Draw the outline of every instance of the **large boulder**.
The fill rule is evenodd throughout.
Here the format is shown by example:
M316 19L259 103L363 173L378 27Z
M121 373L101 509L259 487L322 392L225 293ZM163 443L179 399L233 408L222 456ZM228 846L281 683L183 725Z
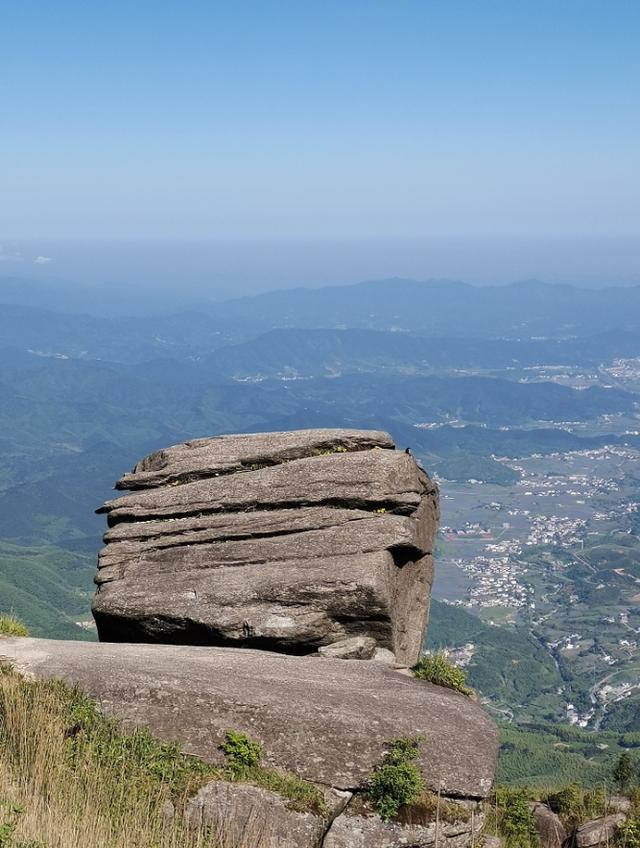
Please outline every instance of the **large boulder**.
M573 845L577 848L594 848L601 845L609 845L613 840L617 829L626 817L624 813L613 813L585 823L579 826L576 830L573 837Z
M422 823L384 822L377 816L351 815L347 809L347 813L338 817L331 823L321 848L439 848L469 848L482 843L484 838L482 832L485 817L481 814L463 816L457 821L449 821Z
M476 701L455 692L420 681L380 663L317 657L300 657L261 651L208 647L84 643L24 638L0 638L0 662L11 662L19 672L36 679L58 678L81 688L107 712L119 718L126 727L147 726L161 739L178 742L185 751L215 763L223 761L219 747L229 729L246 733L264 746L264 765L292 772L317 784L354 792L364 787L372 769L382 761L388 742L399 737L423 737L418 765L429 788L450 797L479 799L490 793L497 750L496 727Z
M433 568L432 553L438 517L437 487L409 454L397 451L387 433L351 430L310 430L293 432L230 436L198 440L163 450L144 459L116 485L133 491L102 506L109 525L100 559L93 610L101 640L253 647L299 654L315 653L319 648L354 637L374 638L377 648L391 650L400 664L410 665L417 662L426 625Z
M320 814L312 811L299 811L291 808L285 799L275 793L256 786L219 780L207 784L187 804L186 819L192 826L209 828L214 835L220 833L226 845L254 845L266 848L319 848L332 821L344 809L351 797L350 793L327 789L323 794L326 811Z
M540 803L534 803L532 806L532 812L534 819L536 828L540 841L541 848L561 848L567 838L567 831L558 815L551 810L547 805Z

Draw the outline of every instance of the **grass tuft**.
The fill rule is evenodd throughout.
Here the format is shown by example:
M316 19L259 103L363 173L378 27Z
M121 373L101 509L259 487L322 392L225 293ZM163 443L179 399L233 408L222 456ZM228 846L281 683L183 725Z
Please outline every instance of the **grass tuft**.
M467 696L472 695L472 690L466 686L466 674L461 668L452 664L443 653L434 653L422 657L413 669L414 677L443 687L449 688Z
M273 769L264 768L261 764L262 746L242 732L229 730L221 746L226 758L224 773L226 779L236 782L249 783L281 795L287 800L289 809L301 812L310 812L320 815L327 815L328 811L323 795L316 785L293 774Z
M0 636L26 637L30 635L28 630L17 617L11 614L0 614Z
M260 832L245 832L235 838L223 830L199 829L187 825L182 814L188 799L210 780L224 778L224 770L183 753L176 746L160 742L145 728L125 734L114 720L101 714L92 700L59 681L28 681L6 666L0 668L0 809L0 844L12 848L78 848L150 848L257 848L262 844Z

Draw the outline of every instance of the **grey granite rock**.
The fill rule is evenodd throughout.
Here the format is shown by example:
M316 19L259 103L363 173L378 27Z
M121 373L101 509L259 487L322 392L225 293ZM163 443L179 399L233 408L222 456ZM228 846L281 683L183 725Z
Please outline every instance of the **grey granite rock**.
M607 812L613 812L629 814L632 808L632 803L629 798L622 796L610 796L607 801Z
M410 456L403 452L375 449L370 450L308 457L265 468L201 479L177 485L168 485L135 492L107 502L99 511L107 514L110 527L124 520L153 520L164 517L196 516L204 512L244 511L265 508L301 507L311 505L325 505L412 514L420 505L425 495L435 492L435 486Z
M334 820L329 829L323 843L323 848L434 848L439 845L443 848L466 848L480 844L482 826L485 818L480 814L455 822L445 822L422 824L404 824L397 822L384 822L377 816L350 815L348 810Z
M552 811L549 807L541 803L534 803L532 806L532 811L538 835L539 835L541 848L561 848L568 835L565 827L557 814Z
M574 848L595 848L595 846L610 844L619 825L625 820L626 816L622 813L615 813L610 815L604 816L581 825L576 829L573 840Z
M229 729L245 732L264 746L264 765L293 772L316 783L344 790L361 789L373 768L382 761L388 742L400 736L425 737L418 763L428 785L450 796L481 798L490 793L497 749L496 727L479 705L462 695L403 675L380 663L292 656L270 652L209 647L83 643L22 638L0 638L0 661L12 662L19 671L37 679L59 678L78 685L107 712L121 719L127 727L147 725L159 738L179 742L186 751L214 763L223 760L218 747Z
M362 636L344 639L319 648L318 652L320 656L327 658L342 659L369 659L373 658L377 645L376 640L370 637Z
M312 429L258 434L245 434L199 439L176 445L156 452L138 462L132 472L123 476L116 484L117 489L134 490L187 481L282 463L304 457L345 451L366 450L376 447L393 450L394 445L390 436L385 432L341 429Z
M327 811L324 815L311 812L299 812L292 809L286 799L273 792L252 785L222 781L214 781L203 787L187 805L186 814L187 821L194 826L210 828L214 835L218 832L225 837L225 844L246 844L254 841L257 848L320 848L326 831L331 821L344 808L350 797L350 793L327 790L323 793Z
M110 525L100 557L93 611L101 640L201 644L252 647L303 654L345 639L365 637L375 640L377 648L392 651L400 664L411 665L417 661L427 621L433 570L432 552L438 517L437 487L408 454L395 450L390 436L375 431L309 430L298 432L217 437L175 446L143 460L117 484L135 491L103 505Z

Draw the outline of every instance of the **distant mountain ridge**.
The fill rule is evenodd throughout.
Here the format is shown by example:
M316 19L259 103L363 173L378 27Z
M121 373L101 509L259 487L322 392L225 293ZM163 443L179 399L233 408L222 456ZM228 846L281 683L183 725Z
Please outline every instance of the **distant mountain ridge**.
M68 331L72 336L89 322L100 333L118 328L139 341L141 337L162 344L187 346L198 351L212 334L222 334L220 341L240 340L277 328L349 328L402 331L434 336L529 339L539 336L560 338L596 334L611 330L640 331L640 286L587 289L529 280L504 286L474 286L459 281L390 279L312 289L302 288L283 290L214 303L188 301L183 310L160 313L150 297L147 310L139 292L131 292L131 318L95 318L106 313L103 296L95 302L78 292L79 304L75 309L67 288L58 289L24 284L23 295L15 280L0 277L0 302L5 319L0 318L0 329L12 338L12 326L5 317L18 314L29 325L42 309L59 316L84 314L77 329ZM41 324L47 316L40 316L40 332L52 332ZM123 299L123 291L113 291L114 299ZM53 317L54 325L62 323L62 317Z
M637 443L637 435L610 435L636 429L640 382L616 378L608 366L617 357L640 358L640 287L594 291L533 284L483 288L445 282L381 281L340 288L278 292L158 315L142 310L137 318L93 315L49 289L41 301L34 290L19 304L20 288L5 288L0 277L0 544L6 545L0 575L8 605L32 625L42 620L41 634L87 636L75 623L86 615L93 572L87 568L99 546L99 522L90 509L107 498L112 481L139 457L165 445L219 433L326 427L366 427L390 431L400 447L410 446L428 469L449 480L479 479L498 484L511 483L518 474L494 457L599 447L603 444ZM59 560L60 591L53 594L47 579L35 584L30 575ZM587 386L592 378L599 385L579 391L556 381L558 373L585 374L575 385ZM583 422L573 433L556 425L567 421Z
M610 329L634 330L640 328L640 286L619 288L587 289L529 281L503 286L474 286L460 282L438 280L423 282L401 279L392 279L316 289L297 289L275 292L223 302L210 310L219 319L243 316L250 323L260 320L276 327L344 327L346 323L353 328L406 330L431 335L474 336L504 338L530 338L538 335L562 337L597 333Z

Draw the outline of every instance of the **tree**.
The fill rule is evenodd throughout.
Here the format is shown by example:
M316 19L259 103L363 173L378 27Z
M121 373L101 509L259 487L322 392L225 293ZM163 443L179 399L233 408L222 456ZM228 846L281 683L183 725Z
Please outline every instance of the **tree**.
M627 751L620 754L613 771L613 778L620 792L627 792L635 782L637 776L636 769L630 754Z

